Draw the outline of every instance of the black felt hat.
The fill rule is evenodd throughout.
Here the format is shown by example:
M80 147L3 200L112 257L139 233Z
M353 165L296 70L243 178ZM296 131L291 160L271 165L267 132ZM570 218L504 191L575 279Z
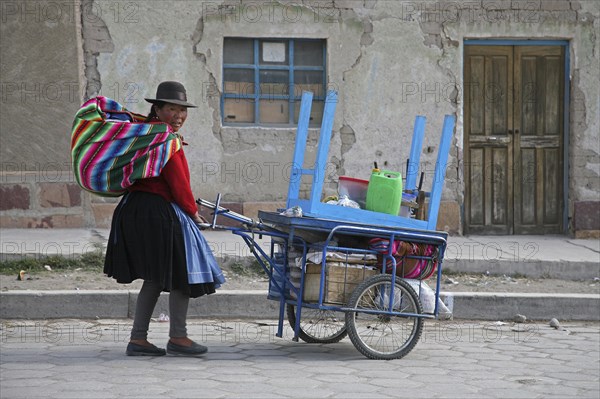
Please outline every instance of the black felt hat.
M181 83L174 81L166 81L160 83L157 88L156 96L157 97L153 99L149 98L145 98L145 100L151 103L161 102L165 102L185 106L185 107L196 108L197 106L187 102L187 97L185 87Z

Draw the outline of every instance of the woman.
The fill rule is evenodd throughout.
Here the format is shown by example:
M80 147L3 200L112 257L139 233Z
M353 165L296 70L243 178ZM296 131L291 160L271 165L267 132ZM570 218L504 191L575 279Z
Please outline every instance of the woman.
M138 180L130 187L114 212L104 268L106 274L121 283L129 283L139 278L144 280L137 301L132 331L126 354L132 356L159 356L169 354L185 356L197 356L206 352L207 348L187 338L186 321L189 299L213 293L224 280L210 249L195 224L206 222L199 214L190 185L190 174L183 148L170 158L158 177ZM197 107L187 102L185 87L176 81L161 82L157 89L156 98L145 100L153 104L146 123L160 122L169 124L175 133L179 132L187 117L187 109ZM147 340L150 319L161 291L169 291L170 337L166 350L156 347Z

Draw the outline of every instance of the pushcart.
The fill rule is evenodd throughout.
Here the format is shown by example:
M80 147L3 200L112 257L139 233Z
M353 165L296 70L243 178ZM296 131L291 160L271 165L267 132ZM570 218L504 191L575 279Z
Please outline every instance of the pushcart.
M413 349L421 335L424 319L436 318L439 313L439 292L443 258L447 241L447 233L400 228L379 227L341 221L307 217L290 217L274 212L259 212L259 221L254 221L220 206L218 198L214 204L199 198L199 204L215 209L212 227L216 227L216 215L222 215L241 222L239 227L219 227L230 230L243 239L269 278L268 299L279 301L279 318L276 336L283 337L284 321L288 321L294 332L293 341L300 339L308 343L336 343L348 335L359 352L371 359L395 359L403 357ZM428 255L407 255L397 262L392 244L383 249L368 247L373 240L390 243L401 241L431 246L434 250ZM433 307L428 310L423 308L422 302L426 276L437 275L433 298ZM411 279L404 279L411 261L421 261L429 266L421 268ZM257 237L270 237L270 245L266 248L259 244ZM379 259L379 263L388 265L384 268L373 267L373 258ZM333 263L329 254L333 254L337 257ZM310 273L316 269L319 273Z
M205 227L217 227L217 216L223 216L239 221L239 227L225 227L243 239L269 278L268 299L279 301L279 320L276 336L282 337L285 319L294 330L293 341L301 339L308 343L335 343L348 336L359 352L371 359L400 359L414 348L421 336L424 320L438 317L440 313L440 281L448 233L435 230L449 148L455 121L453 116L445 116L434 179L429 197L427 220L422 220L321 203L324 173L338 93L327 93L314 169L303 169L312 93L303 92L287 201L287 212L259 212L257 221L221 206L219 194L214 203L200 198L198 204L214 210L212 223ZM416 118L410 155L412 163L418 165L424 131L425 117ZM422 193L416 187L416 169L407 169L405 190ZM306 175L312 179L309 199L299 199L301 179ZM270 245L263 249L255 237L270 237ZM434 290L429 288L424 280L433 275L437 277ZM401 253L398 247L405 244L414 249Z

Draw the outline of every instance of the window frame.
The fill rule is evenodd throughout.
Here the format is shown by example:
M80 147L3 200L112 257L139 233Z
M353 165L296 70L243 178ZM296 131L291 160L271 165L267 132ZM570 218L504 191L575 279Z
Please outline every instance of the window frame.
M223 55L222 80L222 93L220 101L221 120L222 126L249 127L263 126L274 127L286 127L295 126L295 106L300 103L302 93L295 93L294 71L316 71L322 73L322 93L313 93L314 101L325 101L327 84L327 39L295 38L273 38L269 37L263 38L230 36L223 38L223 53L225 49L225 39L248 39L253 41L253 64L239 64L225 63ZM254 89L252 94L240 93L225 93L225 73L226 69L239 69L252 70L254 74ZM252 100L254 105L254 122L225 122L224 106L226 98L231 98L243 100ZM294 61L294 50L296 42L322 42L322 66L295 66ZM260 72L269 70L288 72L288 95L268 93L262 94L260 88ZM288 123L272 123L260 121L260 100L288 100ZM288 65L260 65L260 43L270 41L277 42L283 42L287 44L287 53ZM319 126L322 121L318 121Z

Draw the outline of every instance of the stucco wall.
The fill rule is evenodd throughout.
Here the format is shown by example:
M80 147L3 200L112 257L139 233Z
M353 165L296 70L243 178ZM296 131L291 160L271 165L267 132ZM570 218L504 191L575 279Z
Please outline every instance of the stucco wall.
M389 4L373 2L305 2L303 6L230 1L224 6L219 2L205 2L201 8L196 2L179 2L176 13L168 13L172 6L153 3L140 4L135 34L126 34L132 27L112 21L105 21L115 48L115 52L98 55L98 70L103 87L114 88L134 84L137 91L129 98L122 99L133 109L145 113L149 108L142 98L153 95L154 88L161 80L176 79L183 81L200 108L190 112L184 135L191 145L187 150L195 191L212 198L220 191L228 201L282 201L286 198L290 161L295 139L295 128L249 128L221 127L218 97L222 91L222 43L225 36L302 38L327 38L328 87L340 91L330 152L326 193L334 193L337 176L341 174L368 178L374 160L390 169L403 170L408 153L414 117L423 112L429 117L426 145L432 147L433 153L423 155L422 163L432 175L443 114L456 112L455 104L441 101L425 113L421 101L408 101L400 96L400 85L423 81L426 76L436 82L447 80L445 70L436 66L442 52L439 48L424 46L418 22L403 22L388 9ZM180 29L167 35L162 35L156 30L175 23ZM418 69L413 62L397 62L419 51ZM154 21L157 15L166 15L157 27ZM316 128L312 133L313 143L317 133Z
M597 36L600 12L597 1L512 1L508 0L456 2L445 1L307 0L269 2L255 1L142 1L124 2L81 0L81 41L76 36L78 21L64 26L62 52L73 60L81 53L80 71L71 71L69 64L54 80L70 81L79 73L85 76L79 91L86 97L100 94L119 99L134 111L146 113L150 108L143 98L153 96L157 84L164 80L181 80L187 87L190 100L200 107L190 111L183 133L190 146L186 148L195 194L211 200L220 191L226 201L238 203L270 202L280 203L286 200L289 168L295 137L295 128L239 128L222 126L219 103L222 86L222 37L326 38L328 87L340 92L331 144L326 193L333 193L338 174L367 178L373 161L390 169L404 171L415 115L424 114L428 120L420 167L425 173L425 187L431 184L444 114L455 114L459 120L451 149L443 200L442 228L460 232L464 185L462 178L462 74L463 40L469 38L550 39L570 40L571 88L569 152L569 218L575 218L577 203L592 204L583 220L591 231L600 221L588 223L597 211L600 189L600 149L598 131L599 52ZM83 194L81 198L85 224L103 224L108 222L114 202ZM69 142L62 127L52 126L50 152L34 148L31 153L64 160L63 146ZM15 154L14 146L5 148L18 121L15 116L2 124L2 158ZM3 81L26 70L23 61L7 64L2 61ZM35 29L42 32L51 31L46 25L32 20L29 27L19 27L25 36ZM27 48L17 41L7 50L3 44L2 51L19 52ZM0 216L12 216L24 214L25 210L4 209ZM2 44L12 25L2 19ZM42 113L47 116L58 107L48 103ZM72 119L73 103L67 115L60 114L63 121ZM33 137L39 137L41 123L37 121ZM3 100L2 107L12 111L14 106ZM314 129L311 133L313 143L317 133ZM28 70L25 75L40 76Z
M79 5L73 2L3 1L0 5L0 196L0 225L24 227L74 227L92 223L84 217L85 200L73 178L70 165L70 133L73 116L80 104L82 96L81 85L83 78L81 47L81 33L77 24L81 17Z
M80 43L75 21L79 18L78 8L73 4L61 7L58 3L32 2L2 2L0 21L0 33L2 44L0 48L0 73L2 77L2 95L1 99L2 115L0 119L2 158L3 163L13 162L28 170L37 170L39 165L49 168L49 164L69 165L71 155L65 150L70 144L69 134L73 115L79 105L82 94L80 90L80 72L81 58L78 54Z

